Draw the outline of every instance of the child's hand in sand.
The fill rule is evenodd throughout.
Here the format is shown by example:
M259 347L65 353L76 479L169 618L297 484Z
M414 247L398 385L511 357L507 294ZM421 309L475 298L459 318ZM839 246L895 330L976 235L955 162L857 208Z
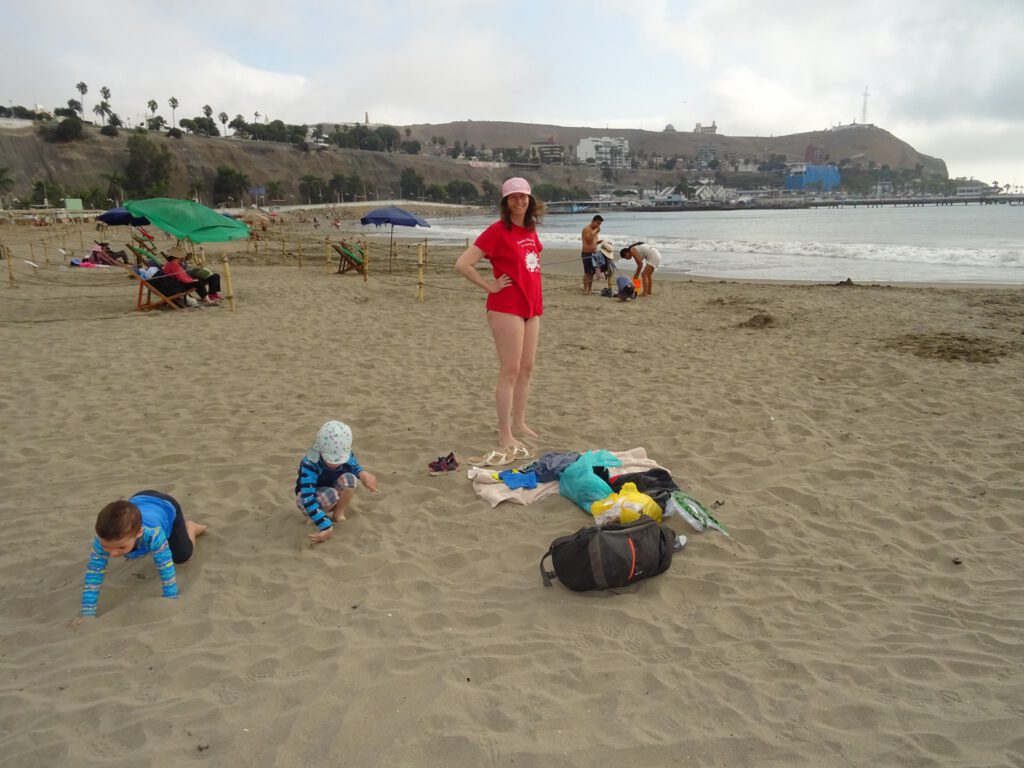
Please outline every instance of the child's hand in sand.
M364 470L359 474L359 479L368 490L373 493L377 493L377 478L372 474Z
M81 616L81 615L74 618L68 622L68 626L70 629L77 630L82 624L85 620L90 619L94 619L94 616Z
M321 543L327 540L332 536L334 528L332 527L314 534L310 534L309 538L313 544Z

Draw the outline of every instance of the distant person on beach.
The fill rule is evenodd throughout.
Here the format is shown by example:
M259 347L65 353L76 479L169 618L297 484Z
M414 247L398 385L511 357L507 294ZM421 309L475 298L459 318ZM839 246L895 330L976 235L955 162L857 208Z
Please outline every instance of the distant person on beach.
M158 283L154 283L159 290L163 291L164 287L173 286L169 289L176 293L195 287L201 300L207 304L217 304L221 299L220 275L211 271L199 269L187 270L181 262L185 255L184 251L178 247L174 247L166 255L166 263L159 269L159 276L165 278Z
M625 276L621 276L616 279L616 290L614 297L623 302L636 298L636 290L632 281Z
M540 258L542 247L535 228L546 210L543 203L532 195L531 188L526 179L515 177L505 181L501 189L500 220L489 226L457 259L454 269L472 284L487 292L487 316L498 356L499 372L495 390L499 447L485 455L480 463L497 465L532 456L532 452L515 436L536 437L536 433L526 423L526 409L539 338L540 320L543 310ZM490 260L493 277L487 280L477 271L477 264L484 258Z
M641 296L651 296L653 282L652 277L655 270L661 266L661 255L657 249L642 242L638 242L620 250L620 257L624 259L632 259L638 264L632 279L641 279L643 289Z
M595 271L601 271L606 279L607 289L614 292L615 278L617 270L615 264L615 253L610 242L606 240L598 240L599 246L594 256Z
M598 237L603 219L601 215L595 215L589 224L583 228L581 233L582 245L581 255L584 273L582 294L588 295L592 293L592 281L596 270L595 259L598 250L599 242Z
M376 493L378 486L377 478L361 466L352 451L353 436L351 428L342 422L333 420L322 425L312 445L300 462L295 488L296 504L319 530L308 537L314 543L320 543L332 537L334 523L346 519L346 512L360 482L370 493Z
M208 527L185 519L179 503L172 497L157 491L145 490L134 495L128 500L118 500L106 505L100 512L97 518L91 556L87 565L79 619L72 623L76 624L83 618L96 616L99 591L104 579L106 567L110 557L123 557L127 560L136 559L152 553L162 584L163 597L173 599L178 597L175 566L186 562L191 558L196 540Z

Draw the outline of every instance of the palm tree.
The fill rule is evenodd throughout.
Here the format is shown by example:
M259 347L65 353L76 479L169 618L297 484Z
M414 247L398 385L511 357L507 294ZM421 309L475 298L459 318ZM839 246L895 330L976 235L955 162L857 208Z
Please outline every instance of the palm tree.
M229 117L226 112L222 112L218 116L219 121L222 123L223 130L225 137L227 134L226 127Z
M168 104L172 110L172 127L176 127L175 116L175 111L179 103L177 99L173 96L169 99Z
M100 90L101 97L104 101L109 102L111 95L109 88L103 85Z
M84 96L88 90L87 84L84 82L80 82L76 84L76 88L80 94L83 98L82 103L82 107L81 111L83 120L84 120Z
M284 182L277 180L267 181L265 185L267 195L270 200L273 201L281 200L284 187Z
M213 112L211 105L204 105L202 108L203 113L209 120L212 116Z
M257 110L254 114L255 118L255 122L258 122L260 117L260 114Z
M120 206L123 199L123 186L125 182L125 178L115 171L109 174L101 174L101 177L108 181L107 194L108 198L114 201L117 206Z
M106 111L106 107L103 101L95 106L92 110L97 116L102 122L105 117Z
M152 116L155 117L155 114L158 107L158 103L152 99L147 102L147 106L150 111Z

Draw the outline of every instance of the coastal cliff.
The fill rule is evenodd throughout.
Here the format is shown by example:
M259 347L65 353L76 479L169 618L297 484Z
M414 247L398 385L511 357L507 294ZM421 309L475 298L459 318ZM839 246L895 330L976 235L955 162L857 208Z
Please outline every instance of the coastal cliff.
M329 180L334 174L359 177L361 189L357 194L373 199L401 196L399 180L403 170L412 169L430 184L445 185L453 181L468 181L478 188L485 179L497 185L510 173L506 167L484 168L424 154L410 155L310 145L305 151L297 145L222 137L211 138L188 135L175 139L156 132L145 133L153 143L168 147L172 160L169 196L188 197L198 181L200 190L210 191L218 167L225 166L239 170L257 187L273 180L282 182L283 202L304 202L298 192L300 178L311 175ZM456 141L490 147L527 146L543 137L569 147L584 137L612 134L629 140L631 151L653 155L695 155L700 147L711 147L722 156L757 159L780 154L793 162L803 161L806 146L817 144L833 163L846 158L863 165L889 166L892 170L911 170L920 167L924 174L947 177L944 161L923 154L885 130L867 126L838 131L821 131L773 137L737 137L676 132L596 129L499 122L464 121L455 123L407 126L408 136L426 146L433 136L444 136L449 147ZM127 140L133 133L123 129L117 137L102 136L95 127L86 127L83 139L68 143L49 143L41 137L36 122L4 120L0 126L0 164L11 183L5 198L28 199L34 183L42 180L58 186L69 196L77 190L108 187L105 175L124 174L128 163ZM582 165L545 165L528 170L531 181L592 191L604 183L600 167ZM670 186L679 182L680 170L614 169L616 185Z

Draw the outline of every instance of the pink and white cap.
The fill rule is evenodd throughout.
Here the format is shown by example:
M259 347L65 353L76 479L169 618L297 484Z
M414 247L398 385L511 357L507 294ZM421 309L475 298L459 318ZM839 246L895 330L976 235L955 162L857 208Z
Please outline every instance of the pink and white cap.
M319 430L315 441L306 454L311 461L316 461L321 458L329 464L340 464L345 462L351 457L352 439L352 431L347 425L339 421L328 421Z
M505 181L501 188L501 197L504 198L513 193L521 193L531 195L531 189L530 185L524 178L518 177L514 177Z

